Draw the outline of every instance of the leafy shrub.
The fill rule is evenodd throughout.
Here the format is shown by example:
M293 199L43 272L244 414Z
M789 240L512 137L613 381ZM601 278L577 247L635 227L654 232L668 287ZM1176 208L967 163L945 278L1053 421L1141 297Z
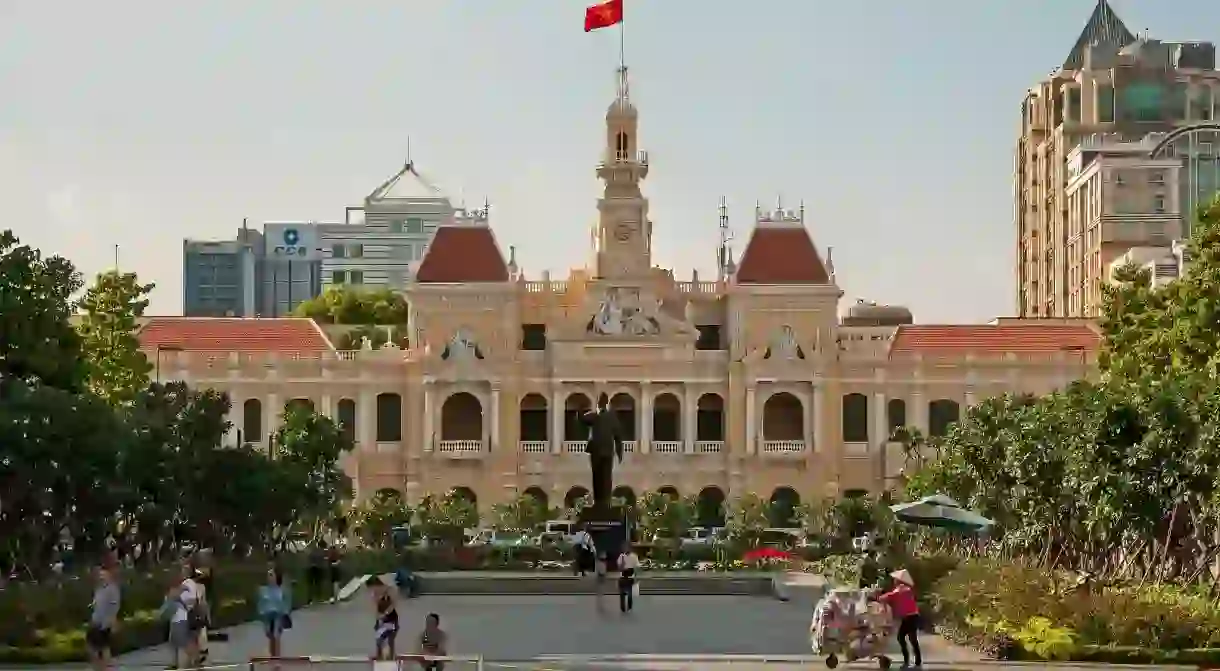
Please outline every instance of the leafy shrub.
M966 562L937 582L928 597L943 627L981 648L1004 648L1003 637L1011 638L1029 655L1046 660L1086 646L1144 648L1169 651L1220 646L1220 611L1208 602L1167 588L1107 587L1076 589L1070 579L1027 566L979 561Z

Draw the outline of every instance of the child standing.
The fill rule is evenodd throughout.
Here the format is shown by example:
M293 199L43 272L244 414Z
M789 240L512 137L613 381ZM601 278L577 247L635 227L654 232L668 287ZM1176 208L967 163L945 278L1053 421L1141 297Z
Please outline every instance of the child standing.
M898 621L897 639L904 659L902 669L922 669L922 658L918 640L918 631L920 624L920 615L912 577L906 569L900 569L890 574L895 583L894 588L876 597L878 601L885 603L890 608L894 618ZM914 667L911 666L911 651L914 657ZM910 647L908 652L908 642Z

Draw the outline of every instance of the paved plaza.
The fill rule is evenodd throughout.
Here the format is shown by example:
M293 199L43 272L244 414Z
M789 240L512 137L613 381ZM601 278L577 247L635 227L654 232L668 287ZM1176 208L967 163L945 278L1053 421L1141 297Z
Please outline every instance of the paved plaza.
M734 671L792 671L825 668L821 662L809 659L808 627L810 615L806 606L758 597L703 596L646 596L632 615L622 616L609 596L599 611L593 597L585 595L525 596L435 596L402 601L399 607L404 630L400 637L401 652L407 652L427 613L438 612L451 637L454 655L482 655L487 669L617 671L677 671L726 667ZM371 646L372 630L371 605L362 593L349 602L306 609L294 614L295 626L285 636L284 655L353 658L351 662L318 662L309 667L318 671L364 671ZM981 662L975 654L949 645L937 637L925 635L926 669L1032 669L1028 666ZM211 644L214 664L241 664L266 652L260 627L248 624L230 629L230 642ZM151 649L124 655L120 665L162 668L167 659L164 649ZM861 662L839 668L875 668L874 664ZM446 671L465 671L465 664L452 664ZM734 655L722 660L708 656Z

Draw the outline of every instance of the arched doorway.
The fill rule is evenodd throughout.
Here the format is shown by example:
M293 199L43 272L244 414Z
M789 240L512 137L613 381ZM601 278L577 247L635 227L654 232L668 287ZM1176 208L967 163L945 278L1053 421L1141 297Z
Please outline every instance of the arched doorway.
M467 392L458 392L447 397L441 407L440 435L441 451L481 451L483 447L483 415L481 403L474 394Z
M705 393L698 398L696 409L696 451L701 453L722 452L726 434L725 425L724 400L720 395L713 393Z
M519 440L523 452L547 452L549 437L549 423L548 402L543 395L536 393L529 393L522 397L519 407Z
M680 498L680 494L677 488L673 486L667 485L659 488L657 491L661 494L675 500Z
M805 450L805 413L802 401L790 392L779 392L770 396L763 405L762 431L765 452L800 452Z
M350 398L341 398L337 405L337 418L340 430L343 435L354 443L357 439L357 422L356 401Z
M681 402L675 394L666 392L658 395L653 399L652 422L652 447L654 451L660 453L681 451L680 445L682 440Z
M887 404L887 419L888 433L886 437L887 441L892 440L898 429L906 426L907 422L906 414L907 414L906 402L902 399L890 399Z
M696 526L717 527L724 526L726 521L725 496L723 490L716 486L709 486L702 489L698 495L696 511Z
M564 509L570 509L575 508L580 499L589 496L591 492L586 488L580 485L571 487L565 495L564 500Z
M549 498L547 493L541 487L531 486L524 490L522 494L525 497L533 498L543 510L549 510Z
M584 451L584 442L588 440L589 428L581 421L582 415L592 408L592 403L589 397L582 393L577 392L571 394L566 398L564 408L564 433L565 451Z
M621 504L629 508L634 507L636 503L636 496L632 488L624 485L620 485L613 490L612 495L612 499L618 499Z
M452 489L450 493L453 497L462 499L470 503L477 505L478 499L473 489L465 486L459 486Z
M860 393L850 393L842 396L841 421L841 428L844 442L853 443L867 443L869 439L869 405L867 396Z
M622 440L633 442L637 440L636 429L636 404L634 398L626 393L619 393L610 398L609 407L615 414L623 433ZM629 450L629 445L624 447Z
M402 440L403 427L402 416L402 399L398 393L379 393L375 399L376 407L376 441L381 442L396 442Z
M928 435L935 437L944 437L948 432L952 424L960 420L960 406L956 401L949 399L938 399L929 402L928 425Z
M263 439L262 403L257 399L246 399L243 404L243 435L242 440L246 443L261 443Z
M780 528L790 528L800 526L798 518L800 503L800 496L793 488L785 486L775 488L771 496L768 508L768 517L770 526Z

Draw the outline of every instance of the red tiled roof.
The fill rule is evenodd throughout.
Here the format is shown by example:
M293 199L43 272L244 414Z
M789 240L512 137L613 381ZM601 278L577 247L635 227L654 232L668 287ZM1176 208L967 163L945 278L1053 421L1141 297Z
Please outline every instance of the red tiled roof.
M831 281L825 266L807 230L802 226L782 227L758 226L753 231L738 265L735 277L738 283L759 284L827 284Z
M1100 339L1099 333L1086 324L1065 324L1061 322L1050 324L936 325L904 325L899 327L890 348L890 352L929 353L1050 353L1061 351L1097 350Z
M204 352L261 352L316 353L333 351L331 344L313 320L305 318L210 318L152 317L138 334L143 350L167 349Z
M438 228L416 273L416 281L423 283L478 283L505 282L509 280L509 270L490 229L484 226L443 226Z

